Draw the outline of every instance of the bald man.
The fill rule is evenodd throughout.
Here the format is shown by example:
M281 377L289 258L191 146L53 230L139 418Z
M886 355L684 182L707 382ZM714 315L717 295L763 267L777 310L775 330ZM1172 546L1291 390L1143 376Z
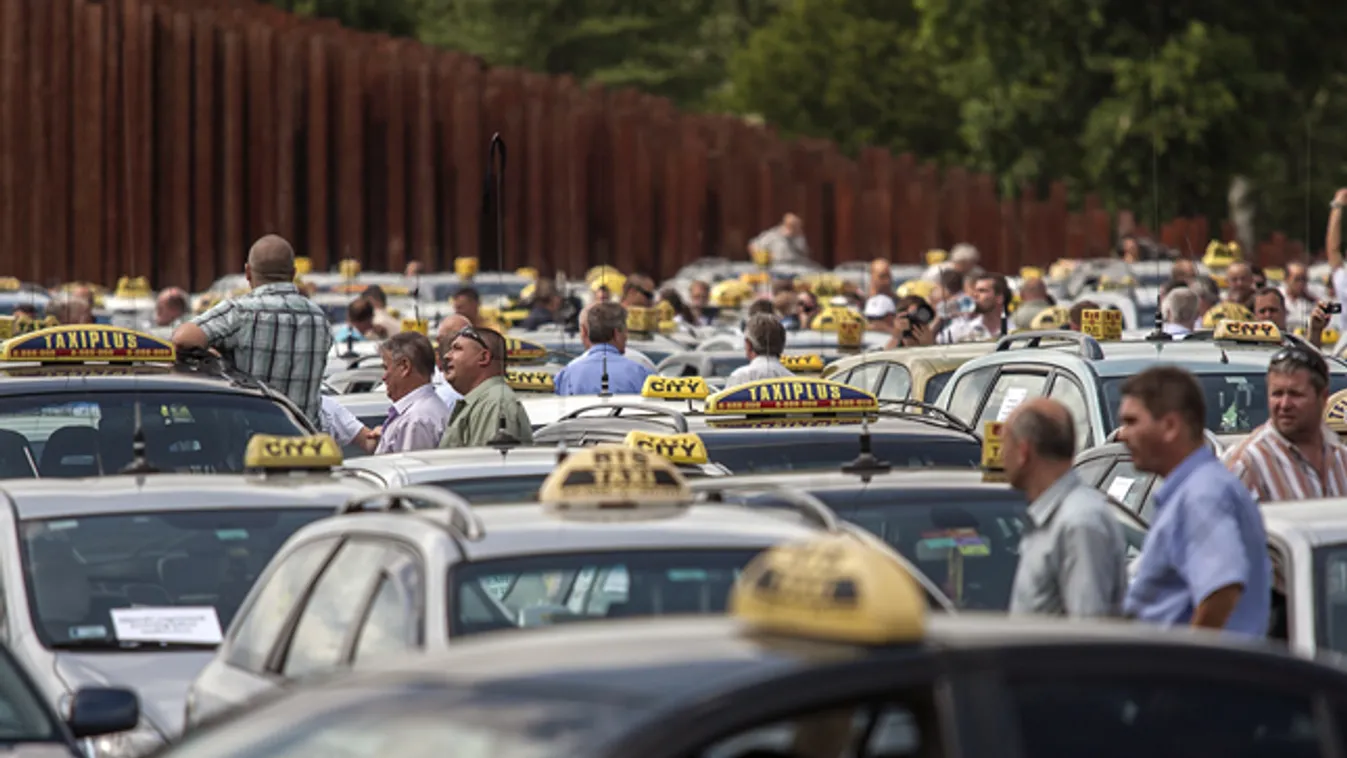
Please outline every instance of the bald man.
M237 369L251 375L292 400L316 428L321 422L321 381L332 339L325 312L298 290L295 284L295 254L289 243L277 235L268 235L258 240L250 249L245 267L245 276L252 291L225 301L175 329L172 339L178 350L212 348L231 361Z
M436 365L431 384L439 397L452 412L457 402L464 397L445 378L445 363L451 343L462 329L472 326L468 318L459 314L453 314L441 321L437 329L436 342Z
M155 327L163 329L174 329L181 324L186 317L189 306L187 293L183 289L176 287L169 287L160 291L156 299L155 310Z
M1076 445L1075 421L1065 405L1047 398L1036 398L1021 403L1009 416L1002 430L1003 463L1009 482L1030 501L1027 526L1018 545L1019 559L1009 609L1011 613L1076 617L1119 616L1127 585L1126 547L1122 530L1104 494L1083 482L1071 469Z
M811 259L810 250L804 235L802 220L794 213L788 213L783 216L781 224L766 230L749 242L748 247L750 254L755 249L763 249L771 253L771 262L776 264L783 263L798 263L807 262Z

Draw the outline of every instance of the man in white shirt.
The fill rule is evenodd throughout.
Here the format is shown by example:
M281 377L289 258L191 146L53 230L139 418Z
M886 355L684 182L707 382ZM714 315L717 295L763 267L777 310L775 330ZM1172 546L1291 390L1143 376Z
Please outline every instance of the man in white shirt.
M1305 264L1297 262L1287 264L1285 271L1286 275L1283 291L1287 314L1287 326L1292 329L1308 329L1312 315L1318 303L1308 292L1308 271Z
M972 295L974 303L974 312L952 319L937 336L936 344L947 344L998 339L1002 334L1002 318L1008 296L1008 286L1004 278L998 274L987 273L979 276L975 280Z
M377 454L400 452L437 448L450 417L450 411L437 395L430 379L435 369L435 352L427 337L417 332L408 331L398 333L384 342L380 349L385 369L383 378L388 396L394 403L382 428Z
M1181 339L1191 334L1193 325L1200 316L1198 309L1200 304L1198 295L1186 286L1178 286L1166 294L1161 304L1162 322L1162 331L1175 339Z
M469 319L463 315L453 314L441 321L437 330L438 359L432 378L436 394L452 413L457 402L462 399L462 395L449 384L445 378L442 368L451 343L456 335L463 329L471 325Z
M1332 266L1331 281L1333 292L1338 302L1344 306L1335 319L1338 331L1347 331L1347 268L1344 264L1341 246L1342 242L1342 225L1344 208L1347 208L1347 187L1337 190L1330 204L1330 213L1326 233L1325 247L1328 263Z
M760 249L768 251L771 255L771 263L799 263L811 260L810 250L802 229L802 220L794 213L786 213L780 225L766 230L753 239L748 246L749 251Z
M333 437L339 446L357 445L367 453L373 453L379 443L379 434L367 428L344 406L328 395L321 395L320 429Z
M725 387L728 388L758 380L793 376L792 372L781 364L780 357L784 349L786 338L785 329L774 316L763 314L755 314L749 317L745 329L745 351L750 363L733 371L726 381Z

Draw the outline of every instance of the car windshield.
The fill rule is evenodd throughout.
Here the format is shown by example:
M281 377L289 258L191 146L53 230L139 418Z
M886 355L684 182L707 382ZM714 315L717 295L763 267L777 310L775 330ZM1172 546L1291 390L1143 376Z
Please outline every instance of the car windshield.
M1199 373L1195 375L1203 389L1206 402L1206 428L1218 434L1245 434L1268 421L1266 373L1259 372L1234 374L1218 373ZM1121 401L1121 387L1128 377L1109 377L1102 380L1106 406L1109 414L1110 432L1117 427L1117 414ZM1333 374L1330 379L1330 394L1347 387L1347 374Z
M87 477L116 474L131 462L138 405L149 464L160 471L207 473L241 473L247 441L255 434L291 436L309 434L284 405L265 397L219 393L176 393L102 392L95 394L68 393L0 397L0 478L54 478Z
M24 578L27 584L33 621L38 637L50 647L135 647L144 642L214 645L227 627L253 583L282 543L302 526L331 514L327 508L283 509L236 508L213 510L150 512L23 521L22 525Z
M754 548L709 550L693 549L542 555L459 564L450 570L451 636L522 627L536 627L568 622L681 614L724 614L729 592L742 568L761 550Z
M726 356L713 358L711 362L712 366L712 376L717 377L728 377L737 369L748 364L747 356L741 355L737 356Z
M859 426L855 426L857 437L828 435L825 443L807 429L763 429L761 434L743 435L703 434L709 459L724 466L734 473L764 473L778 471L804 471L833 469L856 458L859 453ZM872 431L871 443L874 455L896 468L977 467L981 461L981 445L976 439L955 437L943 438L926 435Z

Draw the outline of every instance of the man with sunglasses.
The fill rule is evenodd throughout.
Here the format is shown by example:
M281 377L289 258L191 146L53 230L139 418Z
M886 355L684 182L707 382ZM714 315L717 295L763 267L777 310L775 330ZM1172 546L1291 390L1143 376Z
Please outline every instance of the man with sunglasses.
M1225 454L1225 464L1245 485L1260 503L1267 503L1347 495L1347 449L1333 432L1324 426L1323 417L1329 394L1329 371L1326 361L1317 351L1302 346L1287 346L1274 355L1267 373L1267 400L1269 420Z
M440 448L483 447L495 436L503 419L505 432L521 444L532 444L532 426L524 408L504 379L506 342L500 332L468 326L460 330L450 342L442 362L445 378L463 397L454 407L440 442Z

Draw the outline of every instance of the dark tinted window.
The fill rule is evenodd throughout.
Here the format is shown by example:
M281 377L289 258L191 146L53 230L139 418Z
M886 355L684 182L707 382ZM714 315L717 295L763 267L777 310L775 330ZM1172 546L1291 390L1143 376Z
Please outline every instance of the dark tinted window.
M717 377L729 377L733 371L748 364L747 355L742 356L720 357L713 358L711 362L712 366L712 376Z
M455 493L474 504L510 503L529 502L536 500L538 490L548 474L508 476L428 482L433 486Z
M262 671L286 621L330 553L335 543L335 539L327 539L304 544L283 558L268 578L254 601L247 609L237 630L232 636L231 648L226 659L230 665L256 672Z
M1347 545L1339 544L1314 549L1314 613L1316 629L1315 633L1317 646L1321 649L1347 653Z
M762 434L725 436L702 434L710 460L725 466L735 473L832 469L852 460L859 454L859 426L855 426L857 436L801 434L794 430L763 430ZM872 448L875 455L897 468L958 467L977 467L981 461L981 446L975 439L878 432L872 431Z
M1076 464L1074 468L1077 474L1083 481L1091 486L1098 486L1115 459L1110 456L1101 456Z
M1188 758L1199 755L1281 758L1304 758L1321 755L1310 696L1280 692L1261 681L1229 682L1160 676L1090 677L1075 675L1061 680L1029 678L1010 684L1013 706L1018 718L1026 756L1090 756L1094 758Z
M955 372L952 370L945 372L936 374L928 378L924 389L922 401L927 403L934 404L943 389Z
M1246 433L1268 421L1266 375L1261 373L1226 374L1214 373L1196 375L1205 395L1207 416L1206 428L1218 434L1235 434ZM1121 400L1121 386L1127 377L1110 377L1102 379L1111 432L1117 425L1117 413ZM1347 387L1347 374L1333 374L1330 381L1330 394Z

